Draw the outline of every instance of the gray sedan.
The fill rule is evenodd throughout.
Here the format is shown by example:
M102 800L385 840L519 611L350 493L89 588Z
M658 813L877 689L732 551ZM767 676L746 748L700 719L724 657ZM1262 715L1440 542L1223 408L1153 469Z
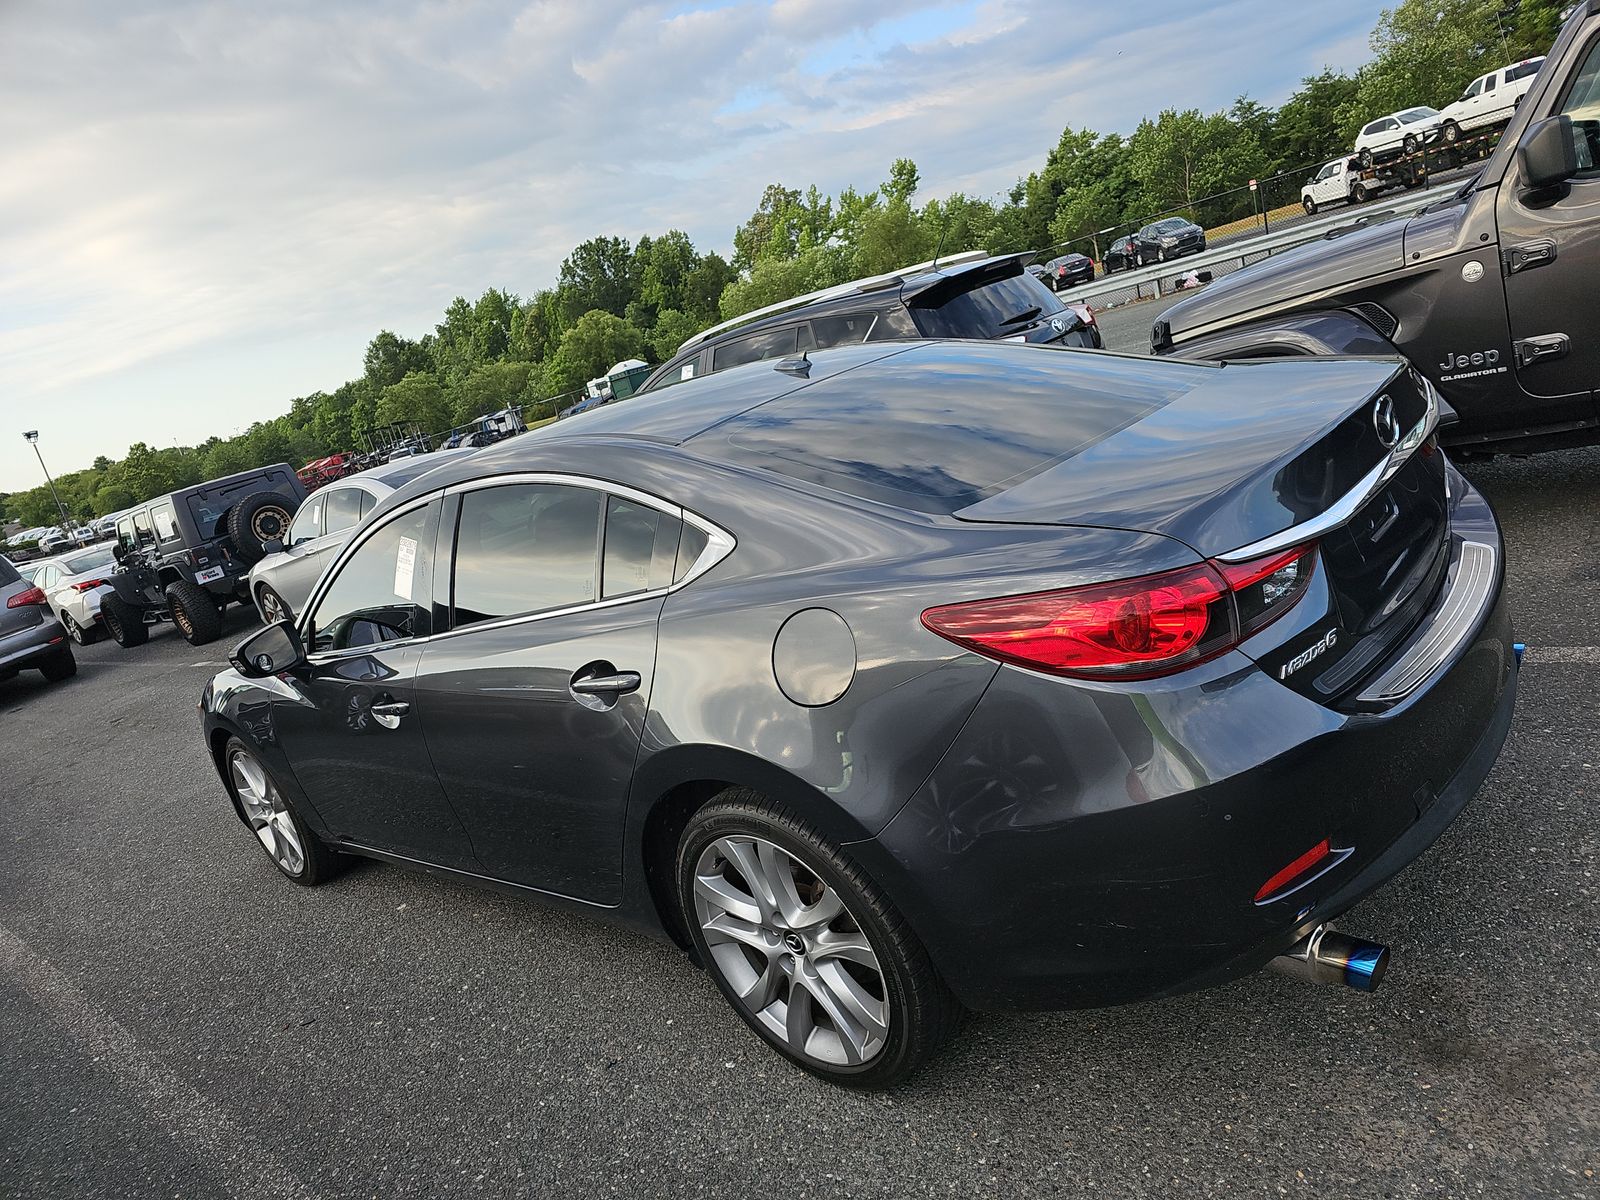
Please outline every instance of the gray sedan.
M253 567L248 577L251 597L266 624L291 618L308 597L320 573L376 504L401 486L443 464L473 451L465 449L440 451L393 461L343 478L312 494L297 511L285 541L267 544L269 553Z
M49 609L44 591L21 574L8 559L0 555L0 679L12 678L22 669L39 669L50 682L61 681L76 673L76 664L66 632Z

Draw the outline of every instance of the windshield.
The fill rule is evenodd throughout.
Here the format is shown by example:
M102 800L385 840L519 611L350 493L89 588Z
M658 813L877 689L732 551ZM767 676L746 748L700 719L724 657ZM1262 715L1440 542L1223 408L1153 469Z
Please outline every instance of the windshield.
M106 546L94 549L83 554L63 559L62 566L68 574L75 575L97 570L115 563L114 555L110 547Z
M1066 307L1049 288L1032 275L1022 272L1014 276L990 281L953 297L938 307L913 307L912 313L918 328L925 337L972 338L988 339L1002 333L1019 331L1024 322L1018 319L1028 313L1028 319L1060 313Z
M1420 107L1398 114L1398 119L1403 123L1414 123L1420 120L1439 115L1436 109L1425 107Z

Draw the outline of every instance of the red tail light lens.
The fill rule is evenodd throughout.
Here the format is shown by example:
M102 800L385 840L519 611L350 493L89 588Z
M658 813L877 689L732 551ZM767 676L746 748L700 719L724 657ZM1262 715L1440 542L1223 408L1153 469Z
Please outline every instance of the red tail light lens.
M41 587L33 586L9 598L7 602L7 609L17 608L34 605L45 605L46 597Z
M1313 544L1244 564L1205 563L1159 574L1074 588L937 607L924 611L921 622L928 630L987 657L1054 674L1095 679L1145 679L1169 674L1222 654L1288 610L1304 592L1315 560Z
M70 585L73 590L81 594L102 586L105 581L98 579L91 579L93 580L79 581Z
M1079 318L1085 325L1092 325L1096 323L1092 308L1086 303L1073 303L1067 305Z

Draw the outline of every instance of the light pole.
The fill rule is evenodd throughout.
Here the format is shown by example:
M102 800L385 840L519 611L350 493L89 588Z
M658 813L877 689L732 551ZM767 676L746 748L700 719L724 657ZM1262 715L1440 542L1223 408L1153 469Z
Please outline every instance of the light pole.
M34 449L44 473L59 514L61 518L64 532L70 529L70 517L55 488L53 481L43 460L37 444L38 438L38 430L24 432L23 436Z

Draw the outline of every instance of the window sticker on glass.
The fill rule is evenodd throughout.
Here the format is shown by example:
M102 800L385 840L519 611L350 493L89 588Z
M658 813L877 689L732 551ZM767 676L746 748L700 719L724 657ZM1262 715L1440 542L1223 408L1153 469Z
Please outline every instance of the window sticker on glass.
M401 599L408 600L412 599L413 580L418 544L416 539L402 536L398 544L394 580L394 593Z
M171 540L176 536L173 515L165 509L157 509L152 513L159 536L162 540Z

